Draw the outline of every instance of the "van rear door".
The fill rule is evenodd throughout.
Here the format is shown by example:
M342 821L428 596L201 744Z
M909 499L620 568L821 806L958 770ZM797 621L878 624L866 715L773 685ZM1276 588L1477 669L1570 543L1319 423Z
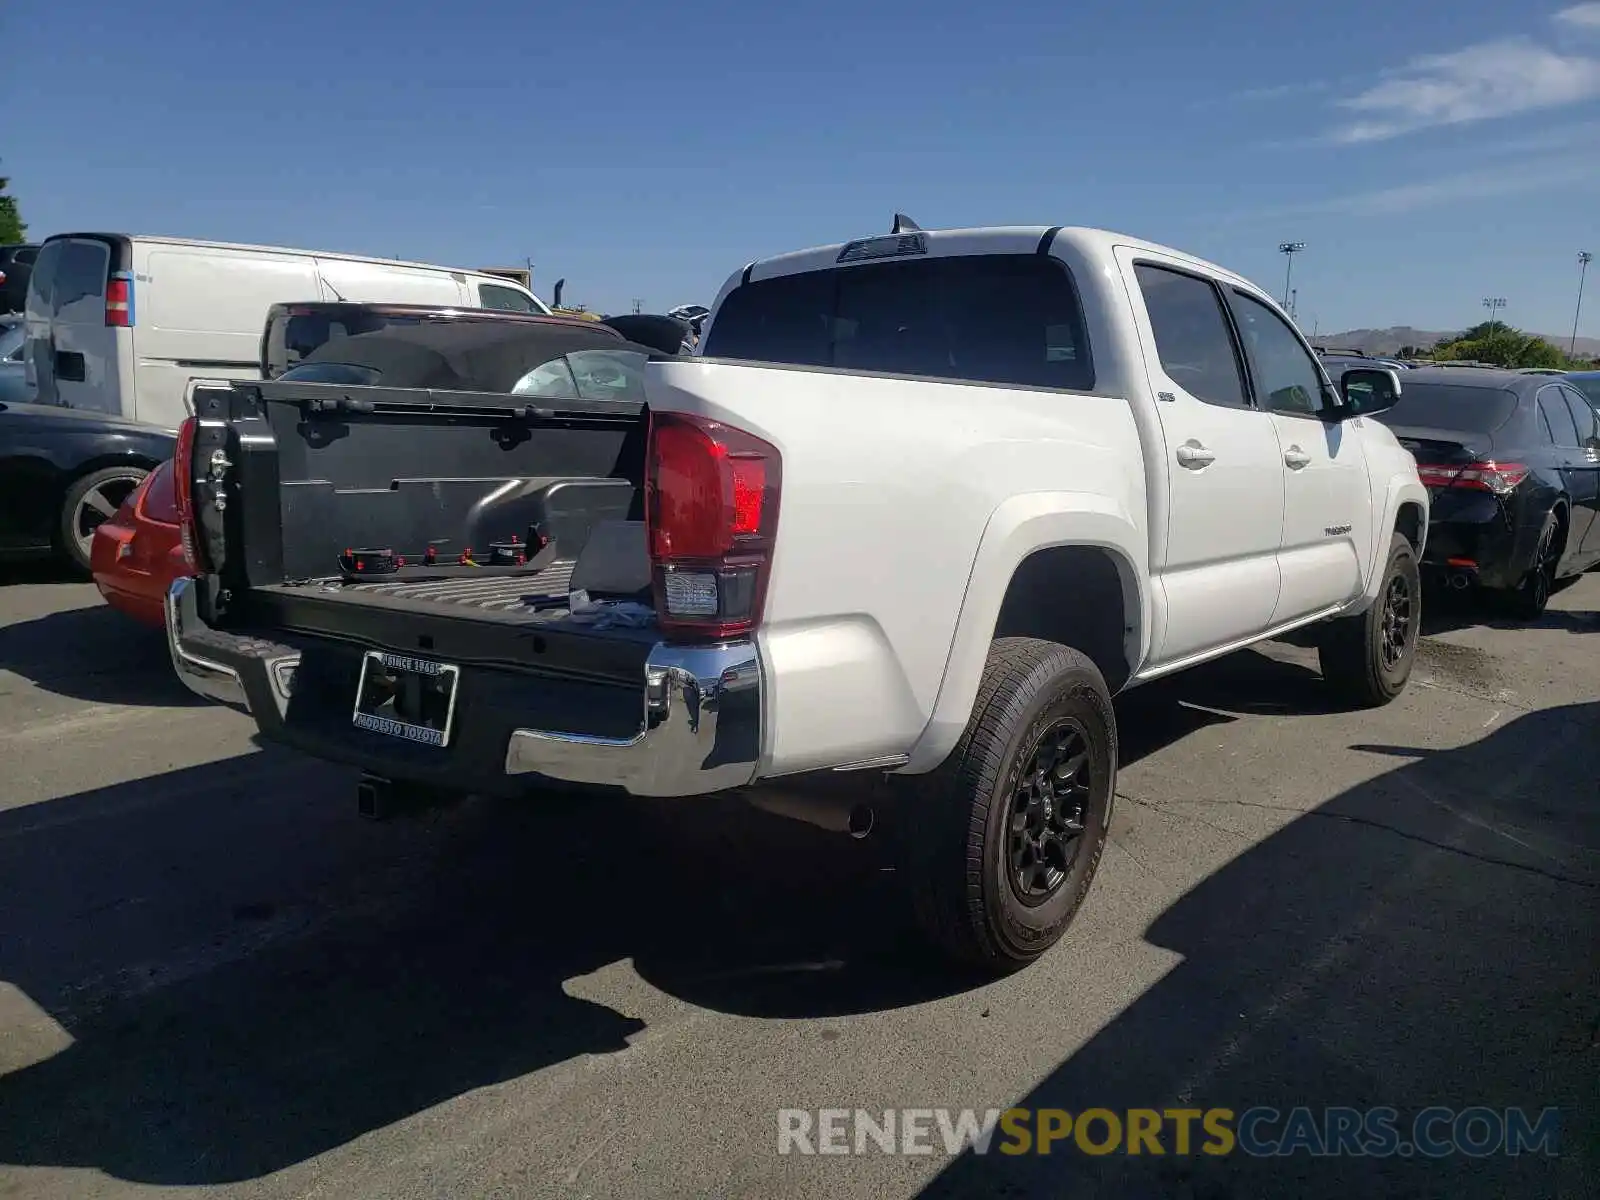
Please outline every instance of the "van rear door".
M63 235L46 241L35 264L26 302L27 338L25 358L27 376L37 387L37 402L123 414L123 362L132 360L131 330L119 322L133 320L131 278L127 278L131 248L127 240L110 235ZM119 314L117 323L107 321L106 295L113 276L124 277L129 296L126 319Z

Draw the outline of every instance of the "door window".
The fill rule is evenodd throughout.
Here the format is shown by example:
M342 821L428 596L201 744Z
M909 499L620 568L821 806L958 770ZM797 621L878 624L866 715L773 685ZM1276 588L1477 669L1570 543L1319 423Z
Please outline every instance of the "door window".
M1278 413L1312 416L1333 405L1325 388L1320 368L1288 324L1272 310L1254 298L1235 289L1232 298L1234 313L1251 368L1258 404L1266 410Z
M1554 445L1565 448L1578 448L1581 444L1573 417L1562 398L1561 389L1553 386L1542 389L1538 395L1539 407L1550 430Z
M478 289L481 306L486 309L523 312L537 312L529 298L517 290L503 286L488 284L479 284Z
M1248 406L1235 345L1215 287L1201 278L1141 263L1134 272L1146 306L1163 372L1175 383L1202 402L1221 406L1243 408Z

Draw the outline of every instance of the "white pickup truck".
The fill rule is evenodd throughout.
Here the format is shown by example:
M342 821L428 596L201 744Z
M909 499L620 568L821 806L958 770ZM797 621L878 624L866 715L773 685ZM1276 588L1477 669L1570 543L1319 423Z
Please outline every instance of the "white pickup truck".
M1357 369L1332 382L1300 334L1259 287L1206 261L1114 233L1071 227L923 231L897 218L895 233L755 262L727 280L695 356L639 359L640 392L595 399L549 369L460 390L385 387L388 358L365 356L360 336L328 347L279 379L202 396L180 439L179 486L196 573L168 595L169 642L177 671L195 691L252 712L264 736L365 769L368 800L389 783L504 793L594 783L648 796L688 796L826 772L883 771L906 793L909 873L930 935L952 956L1003 971L1027 964L1059 939L1087 893L1107 836L1118 762L1115 693L1315 622L1324 676L1353 704L1383 705L1405 687L1415 653L1428 499L1412 458L1370 414L1394 404L1401 386L1395 371ZM526 549L494 568L465 551L527 527ZM456 365L487 362L470 331ZM417 565L424 546L453 540L447 555Z

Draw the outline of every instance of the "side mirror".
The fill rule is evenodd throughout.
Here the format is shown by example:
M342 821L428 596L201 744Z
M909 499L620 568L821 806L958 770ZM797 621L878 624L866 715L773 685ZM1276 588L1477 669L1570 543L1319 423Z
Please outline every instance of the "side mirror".
M1344 403L1338 413L1339 419L1368 415L1392 409L1400 398L1402 389L1398 373L1395 369L1351 368L1341 375L1340 390Z

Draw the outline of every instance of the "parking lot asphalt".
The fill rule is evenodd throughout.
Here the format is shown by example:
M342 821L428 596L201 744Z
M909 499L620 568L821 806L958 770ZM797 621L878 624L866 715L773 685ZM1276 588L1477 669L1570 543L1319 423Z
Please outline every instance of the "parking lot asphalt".
M721 798L648 805L560 796L521 805L472 801L381 825L357 818L352 773L254 743L249 719L192 699L171 677L163 642L102 606L92 587L27 569L0 586L0 1196L464 1196L687 1197L1580 1196L1600 1192L1600 930L1600 574L1560 592L1545 619L1525 627L1432 599L1413 687L1382 711L1330 710L1308 649L1273 643L1119 699L1125 756L1111 841L1087 906L1064 943L1029 971L979 986L917 962L880 839L840 839ZM778 1155L778 1109L1016 1106L1068 1108L1371 1106L1561 1109L1560 1156L1411 1158L1089 1155L1065 1142L1044 1155Z

